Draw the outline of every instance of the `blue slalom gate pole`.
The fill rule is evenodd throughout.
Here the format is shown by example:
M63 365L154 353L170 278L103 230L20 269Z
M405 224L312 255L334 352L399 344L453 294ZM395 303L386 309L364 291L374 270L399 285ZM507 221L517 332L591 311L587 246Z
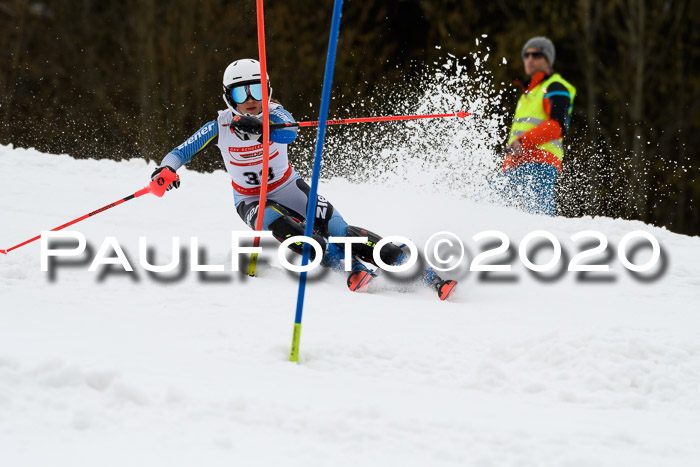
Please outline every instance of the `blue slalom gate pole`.
M312 233L315 217L318 183L320 175L321 164L328 110L331 91L342 7L343 0L335 0L329 42L326 66L325 70L315 154L310 191L306 216L305 237L312 237ZM298 362L299 348L302 316L307 276L307 272L300 272L299 285L290 361ZM310 253L310 246L307 242L303 244L302 267L308 264Z

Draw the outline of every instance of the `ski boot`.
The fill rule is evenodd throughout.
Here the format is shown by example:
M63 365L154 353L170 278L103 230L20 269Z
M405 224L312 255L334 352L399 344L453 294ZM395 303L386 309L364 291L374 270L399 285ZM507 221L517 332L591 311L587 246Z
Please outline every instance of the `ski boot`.
M444 280L437 275L433 268L429 267L423 272L423 282L437 291L439 298L443 301L448 299L453 293L457 285L457 281L451 280ZM396 265L403 264L409 257L401 250L398 255L395 263Z
M442 280L432 268L428 267L423 274L423 282L437 291L439 297L442 301L446 300L452 296L457 285L457 281L451 280Z
M366 291L370 281L374 276L373 272L358 260L353 257L352 260L352 270L348 276L347 283L349 289L354 292L362 292Z

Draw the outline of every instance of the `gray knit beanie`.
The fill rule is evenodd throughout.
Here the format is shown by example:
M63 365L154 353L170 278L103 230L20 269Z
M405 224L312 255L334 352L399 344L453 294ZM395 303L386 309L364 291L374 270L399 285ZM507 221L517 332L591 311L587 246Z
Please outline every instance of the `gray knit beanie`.
M538 36L530 39L526 42L521 52L521 56L524 58L525 51L529 48L534 48L543 53L545 56L550 66L553 66L555 58L555 49L554 45L551 40L546 37Z

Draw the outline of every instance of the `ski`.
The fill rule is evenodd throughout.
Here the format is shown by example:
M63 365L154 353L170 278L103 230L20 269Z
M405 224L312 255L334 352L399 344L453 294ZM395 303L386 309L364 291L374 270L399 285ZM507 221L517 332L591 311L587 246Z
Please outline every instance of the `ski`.
M375 275L370 271L365 269L365 270L352 271L349 275L347 280L347 284L349 289L354 292L361 293L366 291L370 281Z
M445 280L436 284L435 288L441 301L448 300L453 295L456 288L458 282L453 280Z
M443 301L450 299L454 295L458 282L454 280L443 280L430 268L423 272L422 283L436 291L439 299ZM347 281L347 285L350 291L359 293L366 292L372 279L378 276L381 269L373 271L358 262L348 276Z

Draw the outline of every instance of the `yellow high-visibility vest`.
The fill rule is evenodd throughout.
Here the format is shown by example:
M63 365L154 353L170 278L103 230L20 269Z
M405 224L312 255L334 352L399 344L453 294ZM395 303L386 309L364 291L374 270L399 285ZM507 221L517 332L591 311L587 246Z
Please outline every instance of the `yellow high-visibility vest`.
M550 118L545 111L543 103L544 98L563 93L565 91L556 91L547 93L548 86L554 82L558 82L564 85L568 90L570 97L570 103L568 111L568 118L570 119L572 111L574 98L576 94L576 88L556 73L543 81L530 91L522 94L517 104L508 142L509 145L518 137ZM537 148L547 151L553 154L561 161L564 155L562 138L548 141L538 145Z

